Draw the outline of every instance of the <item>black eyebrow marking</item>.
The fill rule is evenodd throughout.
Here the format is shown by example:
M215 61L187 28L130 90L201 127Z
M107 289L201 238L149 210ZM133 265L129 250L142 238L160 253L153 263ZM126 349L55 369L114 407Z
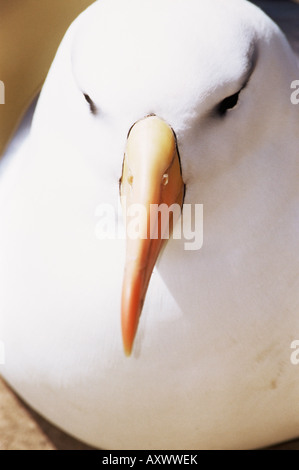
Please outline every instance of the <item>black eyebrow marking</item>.
M85 99L89 105L91 113L94 115L98 114L98 110L95 104L92 100L88 94L84 93L83 94Z
M228 111L235 108L239 100L239 96L243 90L247 86L254 71L256 66L258 54L256 44L252 43L249 50L247 54L248 60L247 66L245 71L239 82L239 89L234 93L228 96L224 99L217 105L216 109L217 115L224 117Z

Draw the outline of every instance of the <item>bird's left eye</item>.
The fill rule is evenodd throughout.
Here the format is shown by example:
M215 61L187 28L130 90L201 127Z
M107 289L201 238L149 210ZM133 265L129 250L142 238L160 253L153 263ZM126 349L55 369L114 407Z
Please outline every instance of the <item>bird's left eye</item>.
M83 93L85 99L89 105L91 113L95 115L96 113L97 115L97 108L95 104L88 94Z
M240 91L224 99L218 106L218 114L219 112L220 116L224 116L228 110L233 109L237 104L239 100L239 96L241 92L241 89Z

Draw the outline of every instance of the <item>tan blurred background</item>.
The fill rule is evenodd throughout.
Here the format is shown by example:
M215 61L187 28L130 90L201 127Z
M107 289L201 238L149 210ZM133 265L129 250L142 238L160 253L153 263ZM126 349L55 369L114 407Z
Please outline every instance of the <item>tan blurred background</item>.
M91 448L65 434L43 419L25 405L0 378L0 450L90 450ZM278 23L289 38L294 50L299 54L299 0L257 0L253 2L262 8ZM76 8L66 16L66 20L60 23L60 29L57 34L56 43L63 34L62 30L66 28L66 26L82 7L82 5L92 3L92 1L82 0L80 6L80 0L71 0L77 3ZM65 0L22 0L15 0L21 3L22 7L29 2L35 1L36 5L41 2L48 2L52 9L55 2L63 11ZM298 441L287 443L274 447L275 450L299 450L299 438ZM8 4L7 0L0 0L0 14L5 10L1 8L4 4ZM0 20L0 25L4 23L5 18L2 13ZM28 97L34 92L29 90ZM40 28L37 28L37 32L40 32ZM36 43L40 45L40 39Z
M39 91L58 46L68 26L77 15L95 0L0 0L0 72L1 80L5 85L5 106L0 106L0 157L3 152L7 143L29 104Z

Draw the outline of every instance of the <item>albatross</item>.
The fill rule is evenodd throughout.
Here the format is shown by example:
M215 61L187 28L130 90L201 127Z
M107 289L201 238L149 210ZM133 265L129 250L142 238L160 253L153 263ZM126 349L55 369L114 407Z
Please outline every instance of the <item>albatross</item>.
M58 50L39 99L28 139L2 161L0 179L0 338L5 346L5 363L0 370L7 382L38 412L65 431L87 443L103 449L253 449L299 436L299 372L290 360L291 344L299 335L299 203L299 107L291 103L292 82L299 78L299 65L283 33L262 11L244 0L100 0L83 12L68 30ZM98 237L102 206L113 208L105 223L113 221L121 203L124 211L121 222L125 226L134 203L144 208L138 219L139 237ZM186 250L184 237L163 237L183 221L186 206L193 208L200 203L203 208L203 245L197 250ZM169 210L167 222L156 219L158 234L155 238L147 226L152 206L179 206L179 219Z

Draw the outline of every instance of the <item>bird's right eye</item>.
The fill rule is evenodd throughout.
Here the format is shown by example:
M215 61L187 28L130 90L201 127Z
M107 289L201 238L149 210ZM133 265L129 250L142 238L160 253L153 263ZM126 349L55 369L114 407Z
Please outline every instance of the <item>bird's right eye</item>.
M240 91L224 99L218 106L218 112L220 116L224 116L227 112L229 110L234 108L237 104L239 100L239 96L241 92L241 89Z
M95 115L96 113L97 115L97 108L95 104L88 94L83 93L85 99L89 105L91 113Z

